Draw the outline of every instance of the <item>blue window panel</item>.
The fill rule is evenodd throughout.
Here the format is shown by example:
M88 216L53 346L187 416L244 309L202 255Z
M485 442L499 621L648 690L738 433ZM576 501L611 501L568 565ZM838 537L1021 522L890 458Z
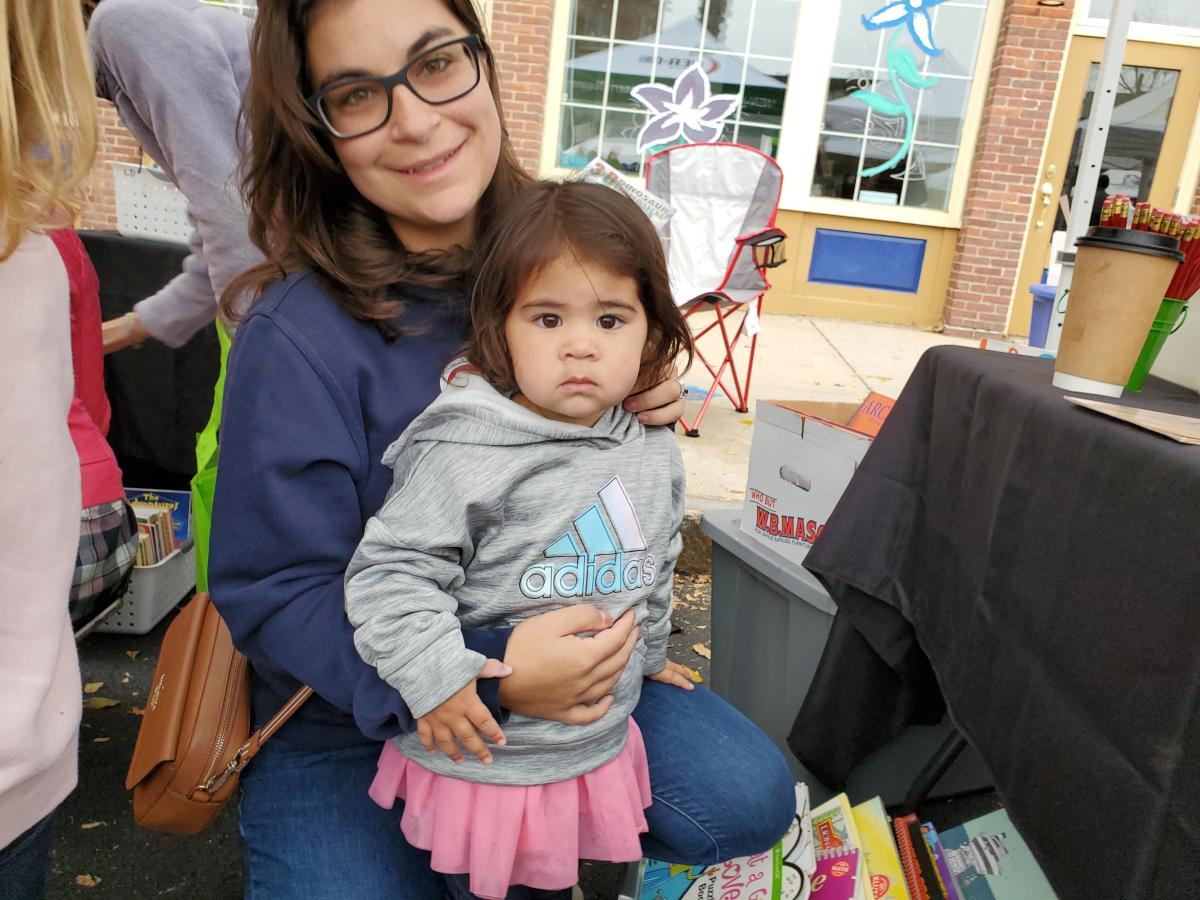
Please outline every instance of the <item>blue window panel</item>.
M919 286L926 246L926 240L910 238L818 228L815 235L808 277L808 281L890 291L916 293Z

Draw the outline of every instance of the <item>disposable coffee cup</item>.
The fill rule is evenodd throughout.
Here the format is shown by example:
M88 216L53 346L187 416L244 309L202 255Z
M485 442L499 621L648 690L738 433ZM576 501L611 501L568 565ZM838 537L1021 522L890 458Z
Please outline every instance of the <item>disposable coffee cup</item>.
M1147 337L1164 294L1183 256L1177 238L1155 233L1108 227L1093 227L1076 242L1077 251L1063 331L1055 364L1054 385L1063 389L1120 398Z

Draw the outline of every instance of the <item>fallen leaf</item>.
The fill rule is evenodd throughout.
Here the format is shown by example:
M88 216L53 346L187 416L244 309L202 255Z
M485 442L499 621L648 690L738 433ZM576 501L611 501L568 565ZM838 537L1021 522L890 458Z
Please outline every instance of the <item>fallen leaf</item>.
M738 420L739 424L748 425L754 425L754 420L750 418L744 418Z
M130 681L130 677L129 673L125 673L123 678L121 680L121 684L128 684Z
M695 602L695 598L693 594L688 593L684 595L688 602Z
M128 658L135 661L140 654L140 650L129 650L125 652Z
M681 665L681 667L684 671L687 677L694 683L702 683L704 678L695 670L685 665Z
M83 702L84 708L91 709L105 709L119 705L119 701L110 698L99 696L94 696L87 699Z
M133 706L130 710L131 713L136 716L143 716L145 712L144 708Z
M108 737L97 737L92 739L94 743L106 743L112 740Z
M80 828L84 830L89 830L106 825L107 823L103 821L93 821L91 822L83 823Z
M706 659L711 659L711 652L707 645L700 643L696 643L692 648L694 652Z
M95 693L104 686L104 682L92 682L84 685L83 692L90 695Z
M88 874L84 874L80 875L77 875L74 880L76 884L84 887L91 888L98 886L102 881L101 877Z

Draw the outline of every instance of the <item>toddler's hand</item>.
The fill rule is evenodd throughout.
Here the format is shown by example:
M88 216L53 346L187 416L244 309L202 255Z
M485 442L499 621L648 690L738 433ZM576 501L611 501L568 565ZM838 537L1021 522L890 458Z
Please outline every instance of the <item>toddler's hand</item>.
M686 667L668 660L663 670L658 673L646 676L652 680L672 685L689 691L694 690L694 686L692 677L694 673Z
M492 756L480 735L497 746L504 746L506 739L501 728L477 694L475 683L471 682L433 710L417 719L418 734L423 747L430 752L438 748L455 763L461 763L463 758L459 743L486 765L492 763ZM495 659L488 659L478 678L504 677L511 673L511 667Z

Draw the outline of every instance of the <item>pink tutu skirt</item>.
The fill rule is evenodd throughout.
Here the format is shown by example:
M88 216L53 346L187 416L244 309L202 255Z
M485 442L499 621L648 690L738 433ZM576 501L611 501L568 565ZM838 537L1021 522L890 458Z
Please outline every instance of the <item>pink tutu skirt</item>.
M647 759L641 733L631 718L626 744L615 758L591 772L562 781L532 786L479 784L433 773L406 757L390 741L383 749L369 794L379 806L391 809L396 798L406 801L400 825L409 844L432 852L432 869L445 874L470 874L470 892L484 898L503 899L512 884L544 890L563 890L577 883L579 859L625 862L641 859L639 835L649 830L643 810L651 804Z

